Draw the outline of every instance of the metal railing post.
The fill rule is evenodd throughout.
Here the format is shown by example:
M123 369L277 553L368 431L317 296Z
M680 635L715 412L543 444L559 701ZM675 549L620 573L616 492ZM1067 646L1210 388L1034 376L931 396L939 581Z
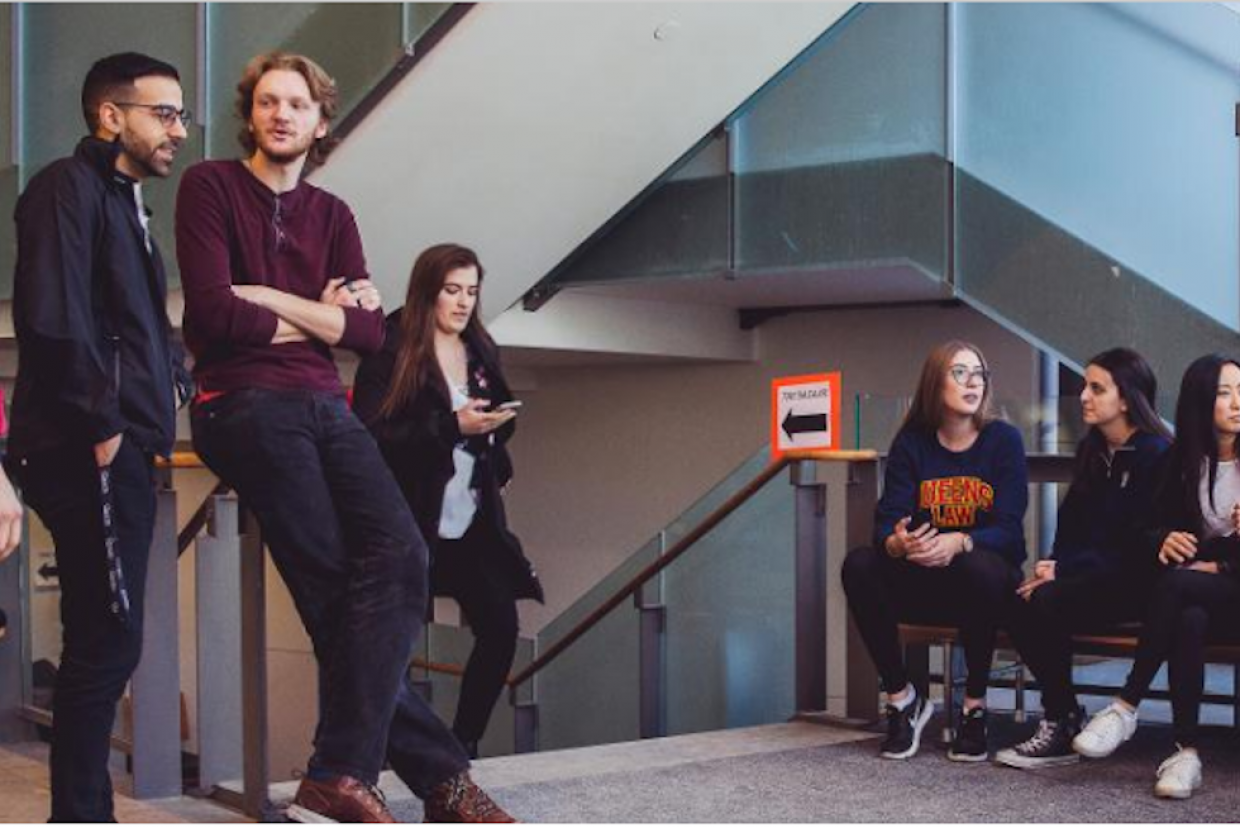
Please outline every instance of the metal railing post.
M22 589L24 574L29 564L29 509L23 513L21 544L8 560L0 564L0 606L6 610L7 618L6 640L0 643L0 743L12 743L33 740L34 728L20 715L24 701L24 687L29 673L27 637L28 633L26 622L29 590Z
M269 817L273 810L269 795L266 635L265 558L261 533L256 519L240 503L239 522L241 534L241 655L243 710L243 809L246 814L259 820Z
M509 698L513 711L514 753L521 754L538 751L539 733L539 711L536 699L537 695L536 683L538 676L530 677L530 696L528 700L521 700L522 685L509 687Z
M200 787L208 791L221 782L240 778L243 772L242 725L242 689L236 666L242 662L241 585L241 539L238 529L238 502L234 495L213 495L206 535L198 540L195 558L197 669L197 709Z
M849 463L846 502L845 548L830 550L830 554L841 558L852 549L872 544L873 519L878 497L879 462L874 461L855 461ZM845 639L846 657L846 683L845 714L848 718L872 721L878 714L879 683L877 673L853 620L849 614ZM829 570L836 571L840 565L832 565Z
M160 798L180 795L182 790L177 527L177 494L173 491L170 467L157 470L156 517L146 579L142 659L131 680L133 764L133 795L139 799Z
M795 488L795 702L797 713L826 711L827 702L827 578L827 533L826 482L820 479L816 461L797 461L791 466L790 481Z
M663 574L659 573L634 594L635 607L640 612L639 625L639 732L641 739L666 736L666 607L663 602L662 588ZM666 532L660 532L660 557L666 552Z

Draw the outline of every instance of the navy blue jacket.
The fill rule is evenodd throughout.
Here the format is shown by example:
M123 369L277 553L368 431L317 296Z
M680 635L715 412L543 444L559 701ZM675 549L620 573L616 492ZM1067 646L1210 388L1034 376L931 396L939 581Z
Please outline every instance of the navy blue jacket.
M969 450L955 453L941 446L936 434L903 428L892 443L886 465L883 493L876 510L874 543L880 548L901 518L912 516L910 531L929 520L942 532L964 532L970 534L976 546L990 550L1019 568L1026 560L1023 520L1028 501L1028 481L1025 451L1020 433L1008 423L997 421L987 424Z
M1156 549L1152 554L1144 530L1154 512L1162 459L1171 443L1160 435L1137 432L1108 461L1105 450L1099 451L1095 467L1079 470L1061 504L1051 559L1056 560L1056 577L1117 576L1143 581L1155 572ZM1085 440L1103 440L1098 432L1092 430Z

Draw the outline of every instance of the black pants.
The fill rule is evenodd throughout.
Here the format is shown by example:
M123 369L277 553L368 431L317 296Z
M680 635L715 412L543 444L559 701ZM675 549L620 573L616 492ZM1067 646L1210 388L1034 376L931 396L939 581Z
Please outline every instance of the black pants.
M454 598L458 602L474 636L475 643L465 667L453 731L464 744L478 742L484 734L494 707L501 694L514 660L519 630L516 600L502 555L504 551L495 532L493 522L484 512L479 512L465 535L457 540L440 539L436 545L434 569L435 591Z
M1164 660L1168 663L1170 691L1172 696L1173 726L1176 739L1182 746L1194 746L1197 741L1200 705L1204 690L1206 641L1211 632L1228 640L1235 640L1240 626L1240 583L1228 576L1174 568L1165 573L1154 586L1133 666L1120 697L1135 707L1142 701Z
M1040 684L1043 709L1048 719L1061 720L1080 708L1072 682L1072 635L1079 632L1103 631L1115 624L1142 620L1149 593L1150 584L1127 580L1111 575L1057 579L1037 588L1028 602L1013 593L1006 624L1017 650Z
M320 665L320 716L310 768L375 783L386 758L403 782L419 796L468 767L468 759L452 734L407 682L414 642L421 632L428 599L427 548L373 438L340 398L324 394L249 390L228 394L196 407L192 418L195 446L210 469L237 491L257 518L274 561L290 591Z
M959 628L968 670L966 697L984 700L995 646L995 636L1008 596L1020 583L1020 571L995 553L981 548L959 555L945 568L926 568L891 557L877 548L858 548L845 558L842 571L843 583L850 608L868 650L878 670L885 692L899 692L909 681L898 634L899 622L954 625Z
M124 628L108 609L112 601L105 553L99 474L91 445L52 450L12 464L25 500L52 534L59 574L63 646L53 702L54 720L50 760L51 794L51 822L105 822L114 820L111 782L107 769L116 705L140 660L146 572L155 518L154 478L151 456L124 439L111 468L118 547L130 599L130 626Z

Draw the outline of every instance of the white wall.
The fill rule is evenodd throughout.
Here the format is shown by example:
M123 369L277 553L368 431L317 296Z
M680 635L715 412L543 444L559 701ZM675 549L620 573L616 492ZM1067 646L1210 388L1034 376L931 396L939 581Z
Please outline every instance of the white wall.
M415 254L435 242L456 241L475 247L488 265L488 313L498 314L525 292L854 5L846 2L648 3L485 3L473 8L343 144L313 180L347 199L358 216L374 280L388 297L402 296Z

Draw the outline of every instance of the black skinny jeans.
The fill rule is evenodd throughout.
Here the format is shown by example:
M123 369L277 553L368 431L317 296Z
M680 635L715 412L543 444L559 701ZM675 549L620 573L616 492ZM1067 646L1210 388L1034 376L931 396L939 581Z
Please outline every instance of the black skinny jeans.
M425 798L430 789L468 767L468 760L456 739L408 683L408 668L417 636L421 633L428 600L427 548L372 436L348 408L344 398L319 393L242 390L196 405L192 418L195 447L211 470L235 489L256 516L275 563L290 590L320 666L320 716L310 768L375 783L386 759L413 793Z
M1120 697L1135 708L1144 698L1159 668L1166 660L1172 701L1174 735L1180 746L1195 746L1198 739L1199 714L1205 679L1205 646L1211 634L1230 641L1236 640L1240 624L1240 583L1228 576L1174 568L1166 572L1155 585L1132 668Z
M130 599L130 627L125 629L109 609L112 600L105 554L99 473L90 444L53 450L12 463L11 468L29 507L38 515L53 537L60 585L60 612L63 631L63 646L53 701L54 720L50 760L52 822L114 822L112 787L107 767L116 705L140 660L146 574L154 524L156 504L151 456L124 439L111 467L118 554L121 560Z
M925 568L890 556L882 550L868 547L853 550L845 559L841 573L849 606L867 648L878 670L885 692L897 693L909 683L897 626L902 622L954 625L959 628L968 670L966 696L973 699L985 699L995 644L995 636L1008 596L1020 583L1020 571L993 552L980 548L956 556L947 568Z
M484 734L494 707L502 692L515 656L519 630L518 611L510 580L504 576L506 561L500 556L504 551L491 521L480 511L464 536L457 540L439 539L435 551L434 576L437 590L456 599L476 640L466 664L453 729L458 738L467 745L480 740Z
M1062 720L1078 710L1079 704L1072 683L1072 635L1079 632L1104 631L1115 624L1141 620L1148 600L1150 584L1126 580L1112 575L1056 579L1036 589L1028 602L1013 593L1006 625L1019 653L1040 684L1043 710L1051 720Z

